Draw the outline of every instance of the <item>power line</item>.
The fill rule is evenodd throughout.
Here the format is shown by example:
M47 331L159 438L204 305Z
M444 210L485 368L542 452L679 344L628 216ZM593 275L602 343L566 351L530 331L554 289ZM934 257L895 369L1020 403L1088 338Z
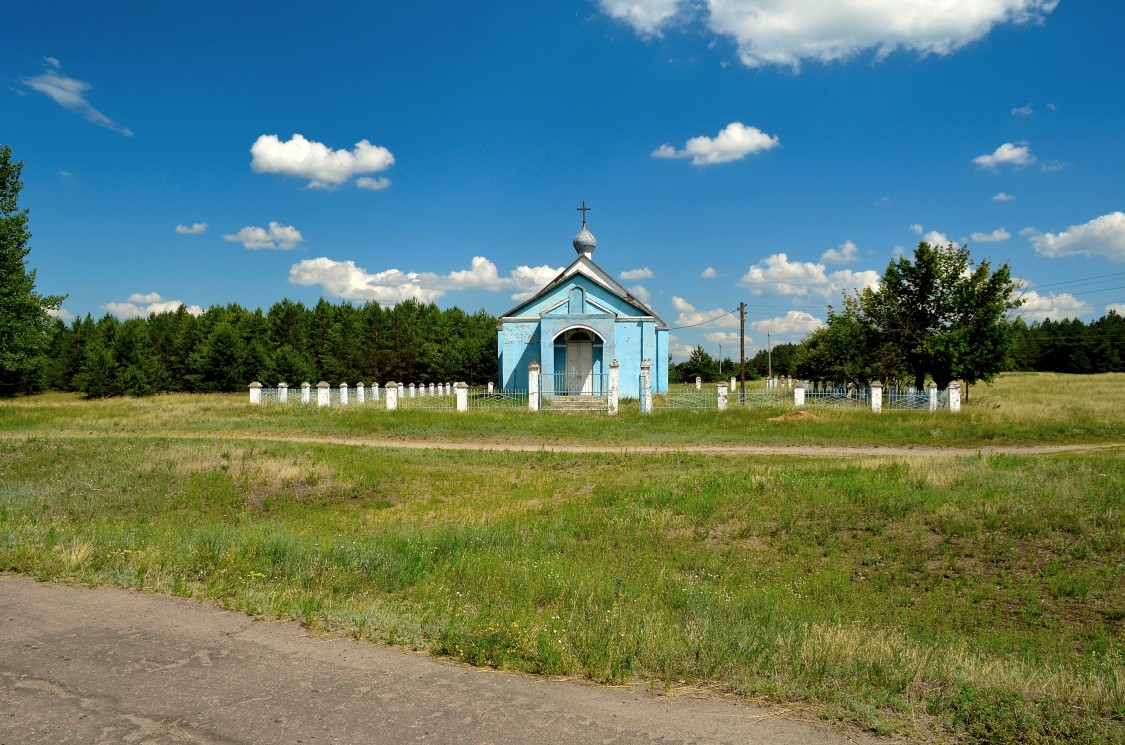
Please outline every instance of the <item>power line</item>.
M708 324L734 314L739 311L737 308L733 310L714 317L708 320L697 323L674 327L672 327L668 330L676 330L696 327Z

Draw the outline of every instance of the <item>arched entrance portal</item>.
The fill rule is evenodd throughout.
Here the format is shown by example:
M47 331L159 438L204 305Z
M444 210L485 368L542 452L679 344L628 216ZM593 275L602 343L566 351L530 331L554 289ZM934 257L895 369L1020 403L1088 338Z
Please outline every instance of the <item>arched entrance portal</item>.
M588 395L593 393L593 337L586 330L575 330L567 333L566 342L566 371L567 375L566 388L568 392L581 395Z
M603 340L597 333L588 328L576 327L562 332L554 338L554 381L551 388L556 395L599 395L605 385L600 376L602 363Z

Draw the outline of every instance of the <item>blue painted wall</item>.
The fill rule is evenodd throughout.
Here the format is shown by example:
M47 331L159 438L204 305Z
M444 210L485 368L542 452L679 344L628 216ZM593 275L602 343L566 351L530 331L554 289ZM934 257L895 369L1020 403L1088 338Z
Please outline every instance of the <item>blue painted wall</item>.
M620 366L620 395L624 398L639 397L640 362L645 358L652 362L653 391L657 393L667 392L668 382L668 329L658 330L654 321L616 320L616 316L639 316L642 311L583 276L577 274L568 282L516 309L509 315L528 319L502 322L498 330L499 384L504 389L526 390L528 386L528 367L532 361L540 363L544 389L548 389L555 373L565 371L559 367L565 358L556 348L556 340L569 329L582 328L592 332L602 341L594 350L594 375L608 374L609 362L616 358Z

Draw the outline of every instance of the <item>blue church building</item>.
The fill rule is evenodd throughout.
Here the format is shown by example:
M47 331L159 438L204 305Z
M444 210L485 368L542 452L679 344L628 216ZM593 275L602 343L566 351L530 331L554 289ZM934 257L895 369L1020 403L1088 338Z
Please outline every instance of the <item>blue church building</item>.
M529 365L534 361L540 365L541 389L546 395L600 395L606 390L610 361L617 359L619 366L619 395L623 398L639 398L641 360L651 361L651 392L666 393L668 385L669 327L649 307L636 298L591 259L598 242L587 228L584 204L582 228L572 242L578 257L543 288L501 317L498 329L499 385L506 389L527 390Z

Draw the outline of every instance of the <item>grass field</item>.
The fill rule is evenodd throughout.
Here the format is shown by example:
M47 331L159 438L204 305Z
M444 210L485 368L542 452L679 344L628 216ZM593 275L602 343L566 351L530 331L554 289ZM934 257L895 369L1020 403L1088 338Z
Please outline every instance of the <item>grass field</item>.
M263 616L303 619L310 627L423 648L472 663L614 683L639 679L662 691L690 685L776 703L799 703L824 716L907 737L988 742L1122 742L1125 729L1125 449L1041 456L721 457L681 452L649 455L405 450L333 444L254 441L255 433L541 442L984 445L1122 441L1125 376L1070 377L1006 375L993 389L975 388L964 414L819 412L815 420L768 422L771 411L603 416L251 409L242 398L172 396L140 401L85 402L53 395L0 404L0 568L53 580L122 586L195 597Z

